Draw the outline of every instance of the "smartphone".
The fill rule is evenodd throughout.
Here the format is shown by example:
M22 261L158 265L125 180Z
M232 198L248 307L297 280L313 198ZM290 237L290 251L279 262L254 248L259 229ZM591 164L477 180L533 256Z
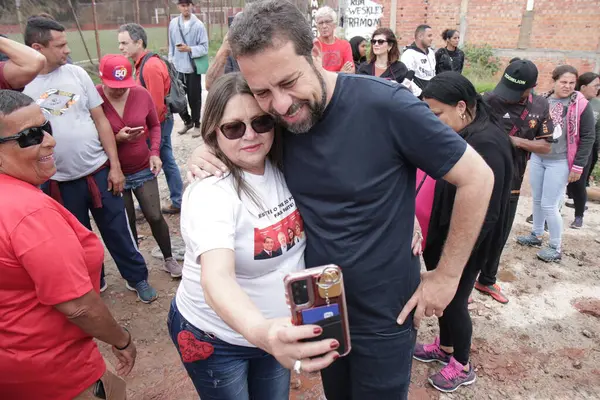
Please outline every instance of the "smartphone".
M349 326L342 271L337 265L326 265L308 269L287 275L284 279L287 300L292 314L292 320L295 325L313 324L323 327L323 333L319 336L305 341L319 341L325 339L336 339L340 344L338 351L341 357L347 355L351 349Z
M184 45L183 43L178 43L177 42L176 47L180 47Z
M140 132L144 130L144 127L142 126L138 126L140 127L135 127L131 128L128 132L130 134L135 134Z

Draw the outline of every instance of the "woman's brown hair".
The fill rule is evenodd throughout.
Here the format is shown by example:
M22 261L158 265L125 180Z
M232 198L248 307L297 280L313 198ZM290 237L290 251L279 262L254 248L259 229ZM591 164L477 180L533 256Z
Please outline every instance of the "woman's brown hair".
M385 27L376 29L371 37L372 38L378 35L384 35L389 44L391 48L388 54L388 66L400 59L400 53L396 37L392 30ZM371 45L369 55L369 59L371 63L376 62L377 57L374 53L373 49L373 45Z
M553 81L558 81L563 74L569 73L574 74L576 78L576 80L579 76L578 72L576 68L570 65L560 65L553 70L552 77Z
M246 95L254 97L247 83L240 73L235 72L224 75L215 81L208 94L207 98L201 126L201 134L204 142L214 153L228 168L234 180L234 186L239 197L243 191L258 207L261 207L260 200L256 194L243 178L243 170L228 159L219 147L217 139L217 130L219 127L226 107L229 101L236 95ZM282 152L279 128L275 128L273 143L271 149L267 155L267 159L279 168L281 168L281 156Z

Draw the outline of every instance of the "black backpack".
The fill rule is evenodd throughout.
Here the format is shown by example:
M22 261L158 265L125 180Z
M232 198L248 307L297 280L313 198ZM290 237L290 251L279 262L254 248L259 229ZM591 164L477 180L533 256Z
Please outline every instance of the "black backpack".
M144 57L141 62L139 70L139 74L140 82L145 89L146 87L143 75L143 69L146 62L149 58L155 56L159 59L166 65L170 79L170 92L165 98L165 103L168 109L172 113L180 113L187 110L187 104L188 106L184 84L178 79L178 73L172 64L166 58L152 52L148 52Z

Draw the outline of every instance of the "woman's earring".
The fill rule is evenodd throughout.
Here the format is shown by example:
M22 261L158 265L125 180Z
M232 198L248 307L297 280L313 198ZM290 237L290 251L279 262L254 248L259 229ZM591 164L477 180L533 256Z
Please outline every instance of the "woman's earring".
M463 121L466 117L466 116L463 112L463 115L462 113L460 117Z

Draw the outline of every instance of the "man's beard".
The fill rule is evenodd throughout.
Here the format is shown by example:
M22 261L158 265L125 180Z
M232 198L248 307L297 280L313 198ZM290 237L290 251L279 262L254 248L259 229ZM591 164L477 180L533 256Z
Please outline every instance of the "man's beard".
M274 109L270 108L269 113L273 115L277 123L284 127L290 132L296 134L300 134L307 133L322 117L326 107L327 91L325 80L310 59L311 66L321 86L322 94L320 102L310 101L306 100L302 101L297 101L292 104L285 115L292 115L305 105L309 108L309 116L304 120L293 123L289 123L284 119L282 115L277 113Z

